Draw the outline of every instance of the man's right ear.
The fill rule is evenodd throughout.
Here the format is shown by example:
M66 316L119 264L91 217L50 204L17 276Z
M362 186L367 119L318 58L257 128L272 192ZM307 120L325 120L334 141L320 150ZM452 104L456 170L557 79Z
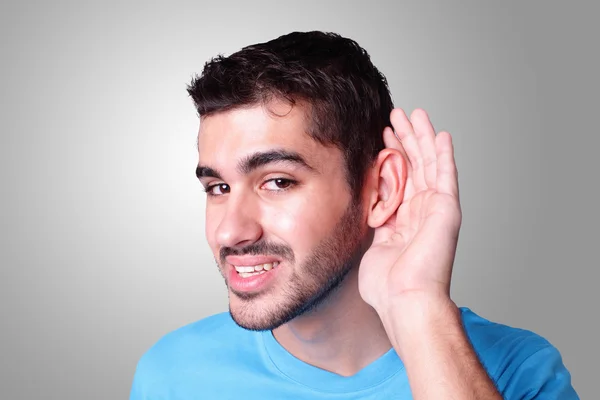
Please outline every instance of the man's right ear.
M392 148L384 148L378 155L371 172L371 192L368 197L369 205L369 209L367 219L368 225L372 228L376 228L383 225L395 214L403 200L407 177L407 161L401 152Z

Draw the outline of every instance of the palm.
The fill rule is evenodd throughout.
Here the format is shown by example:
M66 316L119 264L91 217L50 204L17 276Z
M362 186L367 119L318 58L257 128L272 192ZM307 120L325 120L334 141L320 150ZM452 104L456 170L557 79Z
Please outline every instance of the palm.
M410 122L402 110L393 110L392 123L402 145L388 127L384 133L384 139L387 147L399 150L409 162L402 202L396 211L383 226L376 228L372 244L363 257L359 271L359 290L365 301L375 307L390 298L414 291L449 295L450 281L460 226L461 217L456 170L450 135L444 132L436 136L426 113L420 110L414 111Z

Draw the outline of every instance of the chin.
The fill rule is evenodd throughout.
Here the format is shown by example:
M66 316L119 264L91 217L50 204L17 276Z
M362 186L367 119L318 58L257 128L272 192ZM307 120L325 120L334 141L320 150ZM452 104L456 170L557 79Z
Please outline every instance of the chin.
M306 302L290 293L273 293L273 291L250 293L238 293L229 290L229 313L236 324L244 329L256 331L263 331L272 330L290 321L302 313Z
M255 331L263 331L272 330L280 326L289 320L280 309L273 307L276 302L270 301L273 297L258 295L249 300L245 295L244 299L238 298L236 294L230 293L229 312L232 318L237 325L245 329Z
M351 268L346 267L343 273L330 278L325 285L318 287L307 285L300 287L289 287L286 291L275 294L271 291L254 293L235 293L229 290L229 311L232 318L237 325L247 330L260 331L273 330L289 322L298 317L316 310L330 298L336 291L340 289Z

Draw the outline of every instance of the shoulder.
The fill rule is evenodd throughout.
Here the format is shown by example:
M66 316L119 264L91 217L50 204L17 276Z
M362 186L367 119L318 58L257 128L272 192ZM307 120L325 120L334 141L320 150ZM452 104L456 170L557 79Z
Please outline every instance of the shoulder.
M571 385L571 376L564 364L559 350L545 338L534 332L497 323L488 320L478 315L466 307L461 307L461 313L465 331L482 364L505 398L531 398L543 394L552 394L554 399L579 399Z
M182 327L165 335L146 351L137 364L132 388L131 399L146 398L140 393L160 393L161 388L166 388L174 382L190 375L197 375L210 374L218 364L227 363L228 358L235 357L245 348L250 349L255 347L256 335L237 326L230 316L228 311L210 316Z
M187 358L192 357L197 360L197 356L208 353L217 349L230 339L235 339L238 343L244 336L247 332L236 325L230 316L228 312L222 312L205 318L182 327L167 334L155 343L141 358L138 367L147 364L157 363L163 364L177 361L182 362Z
M218 314L212 315L177 329L165 335L152 346L142 358L162 358L166 357L177 356L177 352L183 350L187 351L202 350L203 348L210 347L216 342L220 342L230 336L239 335L244 331L236 325L231 318L228 312L224 312Z
M478 353L487 354L495 354L510 350L514 356L527 356L528 353L532 353L552 345L545 338L531 331L513 327L490 321L477 314L470 309L465 307L460 307L463 324L466 333L475 349Z

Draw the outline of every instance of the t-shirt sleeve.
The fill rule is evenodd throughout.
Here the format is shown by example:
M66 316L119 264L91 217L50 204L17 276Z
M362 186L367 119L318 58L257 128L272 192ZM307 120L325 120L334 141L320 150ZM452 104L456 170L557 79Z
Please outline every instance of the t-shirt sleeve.
M132 400L145 400L143 396L139 382L139 378L137 374L134 377L133 383L131 387L130 395L129 399Z
M150 400L150 398L145 394L144 385L143 383L145 379L143 365L141 359L139 363L138 363L131 387L129 400Z
M142 356L137 365L130 391L130 395L129 400L158 400L167 398L162 391L163 376L160 361L155 354L154 347Z
M572 385L570 373L565 366L558 350L553 345L549 345L537 351L530 356L515 369L503 393L504 400L580 400Z

